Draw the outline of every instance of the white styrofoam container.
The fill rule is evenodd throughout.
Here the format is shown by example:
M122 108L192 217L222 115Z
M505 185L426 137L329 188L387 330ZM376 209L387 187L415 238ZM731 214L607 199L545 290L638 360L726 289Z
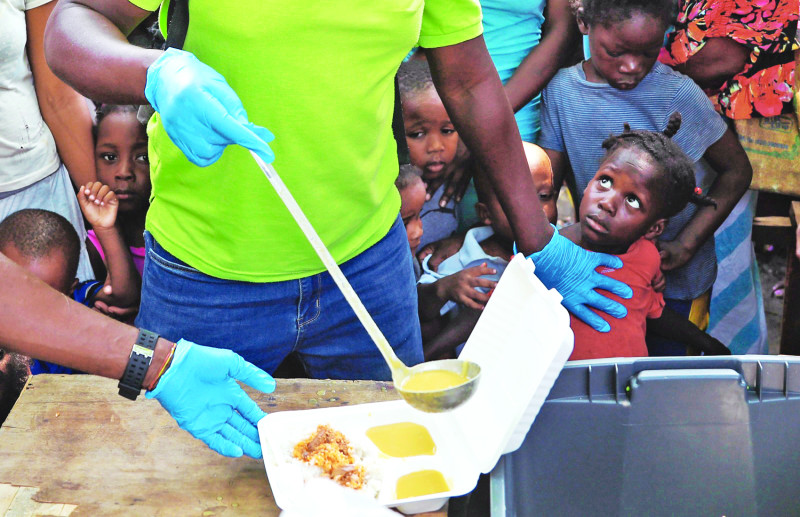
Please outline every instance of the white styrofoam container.
M285 466L285 458L291 454L286 444L301 441L320 424L329 424L356 442L368 443L365 431L372 426L408 421L421 424L429 430L437 447L435 455L406 458L381 457L382 486L377 498L380 503L409 514L437 510L451 497L468 493L475 487L480 473L490 472L501 456L519 448L560 371L572 352L573 341L568 312L560 305L561 297L555 290L547 290L533 274L533 262L518 254L507 267L460 356L481 366L481 379L474 395L467 403L450 412L435 414L421 412L400 401L308 410L271 413L258 423L266 471L277 505L283 509L290 509L303 492L303 477ZM432 469L441 471L451 489L447 492L400 500L396 499L395 487L398 476L422 469Z

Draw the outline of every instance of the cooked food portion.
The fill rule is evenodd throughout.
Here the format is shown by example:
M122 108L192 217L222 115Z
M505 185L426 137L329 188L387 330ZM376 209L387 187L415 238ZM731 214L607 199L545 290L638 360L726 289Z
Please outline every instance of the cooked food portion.
M403 499L438 493L447 492L450 488L442 473L435 470L421 470L404 475L398 479L396 489L397 495L397 499Z
M386 455L399 458L423 455L433 455L436 451L436 446L428 430L422 425L410 422L402 422L372 427L366 431L367 437Z
M345 436L340 432L333 429L327 425L319 425L314 433L304 440L296 444L293 451L293 456L301 461L318 466L330 478L343 486L355 489L360 489L364 486L365 474L365 469L363 465L357 464L353 454L353 450Z

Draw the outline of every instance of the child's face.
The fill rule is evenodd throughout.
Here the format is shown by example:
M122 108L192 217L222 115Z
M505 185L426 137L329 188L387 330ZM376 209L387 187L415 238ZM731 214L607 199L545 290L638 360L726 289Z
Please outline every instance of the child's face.
M588 80L592 82L606 83L617 89L628 90L635 88L653 67L661 49L666 26L662 20L642 13L634 13L629 19L606 26L599 24L587 26L579 16L578 24L583 34L588 34L591 57L584 69Z
M420 213L425 202L426 194L426 189L424 183L420 179L410 184L400 191L401 199L401 216L407 232L407 236L412 253L416 253L423 234L423 228Z
M617 254L625 253L632 243L642 237L653 239L662 232L667 219L659 218L661 207L648 185L653 174L657 172L657 166L646 152L633 148L619 148L606 158L586 188L580 206L580 217L582 236L582 245L587 249Z
M8 244L0 250L4 255L24 269L44 282L52 288L66 295L70 295L75 287L76 279L71 277L67 273L68 261L64 253L59 250L53 250L47 256L35 259L22 255L16 246L12 244Z
M112 188L119 199L119 212L143 211L147 209L151 187L147 146L147 136L144 126L137 121L135 113L121 112L112 112L101 119L97 132L97 141L95 147L95 158L98 180Z
M411 163L423 170L423 178L427 181L444 178L447 165L452 162L455 156L458 144L458 135L438 95L433 88L414 95L410 95L403 99L403 114L407 143L409 150Z

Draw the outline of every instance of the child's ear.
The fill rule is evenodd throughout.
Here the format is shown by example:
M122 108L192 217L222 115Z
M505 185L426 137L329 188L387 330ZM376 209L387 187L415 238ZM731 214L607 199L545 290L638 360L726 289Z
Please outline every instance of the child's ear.
M490 214L488 208L485 204L481 202L477 202L475 205L476 212L479 219L485 226L490 226L492 222Z
M576 19L580 32L584 35L588 35L589 29L588 25L586 23L584 16L584 12L585 12L583 7L579 7L576 12Z
M644 238L648 240L654 240L663 233L667 223L668 219L657 219L645 234Z

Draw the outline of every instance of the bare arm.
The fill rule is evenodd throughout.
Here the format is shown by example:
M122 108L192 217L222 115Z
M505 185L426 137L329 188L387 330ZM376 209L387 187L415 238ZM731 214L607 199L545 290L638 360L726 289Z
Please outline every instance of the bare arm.
M14 286L14 289L0 289L0 344L8 350L66 366L82 371L114 379L122 377L133 344L137 338L137 329L106 317L78 303L53 289L21 268L0 253L0 286ZM163 364L173 343L160 338L151 364ZM158 373L154 367L147 371L144 386L149 385Z
M461 137L491 180L514 234L519 250L527 255L540 250L549 242L553 234L538 198L523 150L519 133L508 99L486 48L483 38L479 37L455 45L426 50L436 88Z
M525 58L505 85L505 90L514 111L518 111L524 106L543 89L559 69L568 65L576 47L580 44L580 32L570 9L568 0L547 0L545 10L545 23L543 27L543 35L540 41Z
M48 63L56 75L86 96L98 101L120 104L147 104L144 91L148 66L159 57L163 51L136 47L127 42L126 36L150 13L135 6L126 0L61 0L55 9L45 31L45 53Z
M665 338L671 339L685 344L708 355L731 355L730 351L724 344L700 329L687 319L665 306L661 317L647 320L647 330Z
M724 221L747 190L752 178L752 168L745 152L733 132L729 128L718 141L708 148L704 156L718 175L707 194L716 201L718 207L708 206L700 208L692 219L684 228L675 240L670 243L661 243L662 257L662 270L670 270L684 265ZM666 256L662 251L668 250Z
M81 185L97 179L93 157L92 120L89 108L84 98L56 77L45 62L44 35L48 18L57 2L52 1L39 7L26 11L27 52L34 81L39 107L43 118L54 137L59 156L67 167L74 185Z

